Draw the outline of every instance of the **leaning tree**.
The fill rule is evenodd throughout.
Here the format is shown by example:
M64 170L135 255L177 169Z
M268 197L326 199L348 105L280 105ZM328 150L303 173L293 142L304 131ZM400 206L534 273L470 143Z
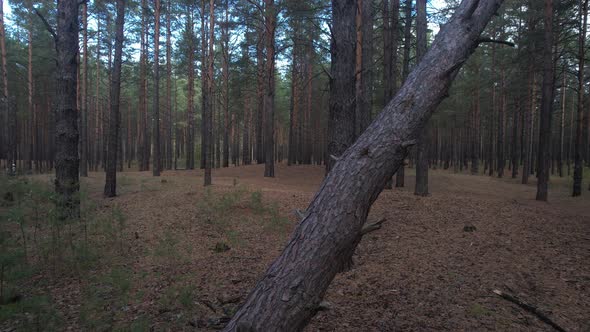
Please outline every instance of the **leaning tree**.
M503 0L464 0L438 35L432 46L407 79L403 87L361 136L339 157L305 212L282 253L271 265L226 327L224 331L301 331L318 310L321 301L330 283L338 272L343 270L364 234L379 227L378 223L364 225L370 208L383 189L387 181L402 164L410 146L414 145L424 126L436 108L447 95L450 85L462 66L481 41L479 37L494 13L498 10ZM340 0L332 0L334 5Z

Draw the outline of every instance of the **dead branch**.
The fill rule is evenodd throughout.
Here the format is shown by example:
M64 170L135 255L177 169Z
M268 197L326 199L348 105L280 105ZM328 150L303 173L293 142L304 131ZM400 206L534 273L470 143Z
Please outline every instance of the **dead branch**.
M361 230L361 236L365 235L376 230L381 229L383 223L388 219L385 218L383 218L378 221L374 223L365 224Z
M49 23L41 13L35 8L33 8L33 10L36 14L42 21L49 33L52 35L55 42L57 45L57 35L56 33Z
M517 305L536 316L542 321L552 327L556 330L562 332L566 332L566 330L553 321L543 313L536 307L532 305L525 302L517 297L513 295L508 294L496 289L497 290L493 290L494 293L502 298L511 302Z
M485 43L495 43L509 46L514 48L516 45L513 43L508 41L492 39L493 38L479 38L478 40L478 44Z

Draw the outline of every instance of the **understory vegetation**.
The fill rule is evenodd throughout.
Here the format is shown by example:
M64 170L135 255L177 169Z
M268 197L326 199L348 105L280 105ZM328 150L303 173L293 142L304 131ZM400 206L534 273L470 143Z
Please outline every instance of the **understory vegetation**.
M149 329L150 323L147 317L140 316L128 324L119 322L133 304L144 302L143 284L147 279L164 276L162 271L134 270L131 266L139 255L149 255L156 265L169 267L189 262L193 247L182 240L177 229L169 229L160 234L152 247L142 253L132 252L129 242L140 235L127 226L127 216L117 204L104 203L89 196L84 188L81 192L81 218L75 221L60 220L54 204L54 193L46 177L13 177L2 176L0 180L1 195L0 254L1 271L0 276L0 326L6 323L23 331L40 330L62 330L66 320L76 319L87 330L110 330L143 331ZM244 241L237 225L261 221L267 232L285 232L289 220L281 215L276 203L265 203L261 191L253 191L235 182L231 190L219 192L205 187L195 205L195 213L220 237L209 251L219 254L241 246ZM189 317L194 306L195 286L187 275L158 292L162 294L155 304L162 312L176 312L177 317ZM74 282L79 302L71 305L79 306L79 317L65 317L57 310L63 303L50 295L53 288L63 287ZM140 180L123 176L118 184L125 190L143 192L158 191L171 184L168 180L156 182L149 178Z

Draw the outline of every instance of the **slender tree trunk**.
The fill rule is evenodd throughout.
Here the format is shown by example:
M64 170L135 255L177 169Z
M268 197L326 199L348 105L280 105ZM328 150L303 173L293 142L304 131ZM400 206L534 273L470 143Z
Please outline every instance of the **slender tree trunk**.
M330 102L328 132L328 157L326 163L326 172L329 173L336 163L336 161L353 142L354 138L355 101L353 97L355 93L355 69L356 35L355 23L356 9L356 0L346 0L342 1L332 0L333 38L331 48L332 60L330 90Z
M519 112L522 112L520 103L514 110L512 118L512 139L511 152L512 174L512 178L514 179L518 177L519 161L518 155L519 147L519 140L518 136L519 130L518 122L519 116Z
M505 162L504 150L505 128L504 120L505 116L506 99L505 82L505 71L503 67L501 70L501 90L498 110L497 135L497 167L498 177L502 178L504 174Z
M561 109L559 128L559 132L558 155L558 166L557 164L559 176L562 177L564 176L563 164L564 158L564 147L565 125L565 119L566 97L566 93L567 89L566 82L566 73L564 69L563 72L562 96Z
M372 204L376 200L386 183L401 164L407 152L408 142L417 139L428 119L448 91L451 82L457 74L461 66L476 47L478 37L502 1L486 1L468 0L462 2L455 14L439 33L431 49L409 77L401 90L358 139L340 158L329 173L307 209L304 218L295 229L287 246L282 253L272 264L226 327L224 331L301 331L317 311L320 303L329 285L337 273L348 263L363 235L363 227ZM333 3L335 11L333 32L337 33L340 26L337 3ZM354 24L349 37L354 44ZM353 10L351 15L354 22L354 3L348 3ZM354 65L354 59L352 55L350 63ZM354 81L350 90L354 92Z
M425 196L429 195L428 182L428 157L427 153L428 145L427 138L428 140L427 130L423 130L418 142L416 150L416 172L415 195L421 196ZM426 52L427 46L427 29L426 6L426 0L417 0L416 10L417 14L416 27L417 25L417 62L420 62Z
M223 167L229 167L230 120L229 111L229 77L230 79L229 65L229 0L225 0L225 18L222 32L223 58L222 72L223 80L223 110L224 114L223 143Z
M251 117L252 112L250 104L250 99L247 95L244 100L245 105L244 106L243 132L242 147L242 163L245 165L249 165L251 162L251 155L249 142L250 140L250 134L249 136L250 131ZM234 119L233 123L235 128L237 128L237 124L235 120L235 112L232 116Z
M55 113L56 122L55 129L56 146L55 163L56 170L55 189L58 195L57 206L60 219L78 218L80 211L80 201L77 194L79 190L79 167L78 144L79 137L78 126L78 116L76 108L77 100L76 92L77 80L78 32L78 8L79 4L78 0L59 0L58 5L56 46L57 52L57 64L56 87L57 107Z
M275 131L274 115L275 89L275 39L276 19L277 15L273 0L265 0L265 10L266 66L266 82L264 102L265 122L264 120L265 130L264 140L265 160L265 168L264 177L275 177L274 165Z
M263 138L264 139L263 133L265 90L265 75L264 52L265 30L264 26L259 28L259 34L256 48L257 68L257 94L258 102L256 122L256 141L255 148L256 162L259 164L265 161Z
M121 71L122 61L122 51L124 35L125 0L117 0L116 5L117 15L115 25L115 47L114 62L112 70L110 92L111 97L109 129L106 168L106 179L104 193L104 197L112 197L116 196L116 179L117 155L118 151L117 147L119 143L120 119L120 111L119 113L120 101ZM154 162L154 168L157 166Z
M542 94L539 135L538 158L538 179L536 200L547 201L548 195L549 170L551 159L551 139L553 102L554 78L553 51L553 0L545 0L544 13L544 37L543 60L543 73Z
M95 107L94 111L95 115L94 126L95 126L94 131L94 171L98 170L98 166L101 161L100 151L101 151L101 136L100 126L102 122L102 118L100 100L100 74L101 40L101 20L97 17L97 46L96 44L97 52L96 58L95 89Z
M171 36L171 0L167 0L166 21L166 70L167 74L166 91L166 108L167 112L166 123L166 169L172 169L173 147L172 124L172 68L171 55L172 51Z
M480 70L478 65L476 72L476 83L474 101L473 127L473 131L471 157L471 175L479 175L480 147L480 105Z
M397 68L398 57L397 55L399 40L399 16L400 0L392 0L392 28L391 33L393 58L392 59L392 69L393 91L390 99L394 97L397 92L398 66ZM411 31L412 18L410 13L408 17L408 3L406 3L405 13L404 34L404 58L402 75L402 79L405 80L409 73L409 51L411 35L408 31ZM405 186L405 162L397 169L396 176L395 187L401 188ZM387 188L391 187L388 183ZM411 10L411 2L409 5Z
M194 161L195 145L194 147L195 139L195 127L194 104L194 77L195 73L194 64L194 57L195 47L192 36L193 36L193 11L192 5L188 5L189 12L186 16L186 26L187 36L189 40L187 57L188 61L187 67L188 71L188 77L187 88L188 92L187 109L187 124L185 137L186 141L185 148L185 168L188 170L192 170L195 166ZM203 71L202 86L202 91L206 92L205 81L205 76ZM205 50L201 50L202 54L206 54ZM205 64L203 63L201 68L205 68ZM206 98L204 94L202 98ZM202 28L204 24L202 21Z
M28 86L28 112L29 116L28 123L28 134L27 141L28 152L26 158L26 170L32 170L33 138L33 122L34 116L33 93L34 95L33 86L34 85L33 78L33 23L32 19L33 15L33 6L31 1L27 1L28 11L28 21L29 25L28 34L28 74L27 78Z
M209 48L207 60L208 60L207 83L207 96L206 115L204 119L205 123L205 142L204 144L206 161L205 162L204 182L204 186L208 186L212 184L211 173L211 169L213 165L213 138L212 134L213 124L213 117L214 107L213 109L214 91L213 89L214 85L213 81L214 69L214 26L215 22L214 7L215 3L214 0L210 0L209 9Z
M7 163L11 173L16 172L17 150L17 125L16 106L9 96L7 69L7 55L5 41L5 28L4 23L3 0L0 0L0 46L2 85L2 108L6 111L7 115Z
M80 175L84 177L88 177L88 156L87 158L88 150L87 132L88 102L87 96L88 86L88 31L88 9L87 2L82 2L82 15L83 37L83 64L81 88L80 123Z
M535 87L536 83L535 78L535 73L532 72L532 67L530 70L530 84L528 100L528 110L526 111L526 115L524 119L525 123L524 128L524 145L525 143L524 156L523 168L522 177L522 184L528 184L528 178L531 172L530 170L532 161L531 159L533 142L532 137L534 119L535 99Z
M152 131L154 136L153 153L153 176L160 176L161 167L160 146L160 125L159 96L160 92L159 85L160 81L159 64L159 46L160 24L161 0L155 0L155 11L154 16L155 22L154 45L154 75L153 108Z
M207 75L208 67L208 62L207 58L208 50L206 26L206 15L205 11L206 7L206 0L201 0L201 66L201 92L202 96L201 125L201 163L200 168L205 169L208 161L207 156L206 144L207 142L207 111L209 103L210 103L209 98Z
M578 45L579 49L578 56L578 99L577 103L578 107L577 111L576 132L574 148L574 164L573 187L572 197L581 196L583 172L583 159L582 155L584 147L583 146L583 131L584 109L584 76L585 54L585 40L587 24L588 0L580 0L579 13L580 29L581 33L579 34Z

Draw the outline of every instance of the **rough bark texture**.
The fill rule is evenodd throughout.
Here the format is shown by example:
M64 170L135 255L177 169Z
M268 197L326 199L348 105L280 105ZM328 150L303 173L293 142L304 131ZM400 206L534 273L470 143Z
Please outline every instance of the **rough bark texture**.
M83 64L81 88L80 115L80 175L84 177L88 177L88 156L87 152L88 148L87 144L87 129L88 123L87 119L88 111L88 93L87 95L88 87L88 9L87 2L83 2L82 7L83 45Z
M409 73L410 54L411 36L412 15L411 14L411 0L406 0L404 28L404 54L402 70L402 81L405 81ZM398 30L397 25L399 12L400 0L393 0L393 10L392 41L393 45L392 52L397 52L398 37ZM398 168L396 175L395 187L401 188L405 186L405 163ZM392 63L394 64L394 72L397 73L397 61ZM397 92L397 87L396 87L392 96ZM394 79L397 79L397 75L395 75ZM397 60L397 57L393 58Z
M464 63L477 46L477 39L491 17L498 9L503 0L464 0L451 19L440 32L430 50L409 77L400 91L351 147L346 150L324 180L283 252L272 264L226 327L225 331L301 331L317 311L320 303L331 281L350 259L362 236L362 230L371 206L385 186L386 180L391 177L403 161L407 153L408 144L417 138L430 116L447 94L451 83ZM334 32L338 31L338 22L334 21ZM354 23L351 36L354 43Z
M230 125L234 125L236 124L230 123L229 110L229 77L230 79L229 66L230 57L229 50L229 0L225 0L225 18L222 33L223 64L222 66L223 88L223 110L224 114L223 143L223 167L229 167Z
M572 196L576 197L581 195L583 172L583 159L582 155L583 151L583 129L584 107L584 91L583 87L584 81L585 51L585 39L587 24L588 0L580 0L579 18L580 22L580 29L583 33L579 33L579 39L578 43L579 49L578 57L579 61L578 68L578 104L576 127L576 132L574 148L574 164L573 187Z
M356 0L332 0L333 39L331 45L331 53L332 57L329 105L328 140L326 166L327 173L331 170L336 162L335 158L339 158L354 141L355 99L355 71L356 37L355 21L356 15Z
M193 7L189 4L189 12L186 16L186 28L187 38L189 41L187 59L188 80L187 87L188 92L187 103L187 117L186 140L185 152L186 162L185 169L194 169L195 165L195 145L194 147L195 139L195 127L194 104L194 78L195 74L194 63L194 55L195 47L192 36L193 36ZM205 76L203 73L202 78L202 91L206 92L205 81ZM202 59L204 59L205 50L201 50L203 55ZM202 67L204 70L205 66L203 61ZM203 21L201 26L203 29Z
M355 138L359 136L366 128L370 123L372 104L373 62L373 5L372 0L358 0L357 27L357 48L356 52L357 56L356 83L356 100L355 131Z
M7 153L7 164L11 171L11 173L16 170L17 150L17 119L16 104L14 100L9 97L7 70L7 58L5 40L4 13L3 12L3 0L0 0L0 48L2 84L2 96L0 110L0 114L6 114L7 131L6 135Z
M419 196L425 196L429 195L428 182L428 141L427 130L425 129L420 136L416 149L416 171L415 194ZM417 42L417 62L419 63L426 52L427 46L427 29L426 6L426 0L417 0L416 5L417 18L416 20Z
M154 17L155 21L154 44L154 80L153 103L152 133L154 137L153 152L153 176L160 176L161 165L160 148L161 148L160 141L161 140L160 133L160 93L159 84L160 80L159 49L160 21L161 4L160 0L155 0L155 10Z
M553 0L545 0L544 17L544 37L543 60L543 71L542 94L540 118L540 127L538 153L538 179L536 200L547 201L548 197L548 192L549 170L551 159L551 128L553 105L554 80L553 51Z
M205 157L204 186L208 186L212 184L211 171L213 164L213 115L214 110L213 103L214 93L213 95L214 56L214 26L215 22L214 7L215 3L214 0L210 0L209 7L209 49L207 59L207 100L205 112L205 116L203 119L205 126L203 147L205 151Z
M121 80L122 52L124 32L125 0L117 0L116 6L117 10L116 25L114 64L112 70L112 79L110 89L110 115L108 141L106 168L106 179L104 191L104 197L112 197L116 196L116 182L117 156L119 140L120 122L120 92Z
M257 107L256 120L255 149L254 153L258 164L263 163L265 158L264 151L263 137L264 107L265 75L264 46L265 31L264 25L258 28L258 39L256 48L257 70Z
M265 132L264 137L264 144L265 166L264 177L275 177L274 164L274 155L275 135L274 128L275 124L274 117L275 87L275 41L276 19L276 10L274 4L274 0L265 0L265 38L266 58L265 65L266 68L264 104L264 112L265 116L264 121Z
M56 89L57 107L55 113L56 122L55 133L56 144L55 163L56 170L55 189L58 196L57 204L58 212L62 219L79 217L80 200L78 196L79 188L79 167L78 144L79 137L76 87L77 83L78 30L78 0L60 0L58 4L56 48L57 52L57 72Z
M166 131L166 169L172 169L172 155L173 151L172 128L173 119L172 118L172 67L171 56L172 52L171 33L171 0L167 0L166 21L166 70L167 74L166 89L166 108L167 112Z

